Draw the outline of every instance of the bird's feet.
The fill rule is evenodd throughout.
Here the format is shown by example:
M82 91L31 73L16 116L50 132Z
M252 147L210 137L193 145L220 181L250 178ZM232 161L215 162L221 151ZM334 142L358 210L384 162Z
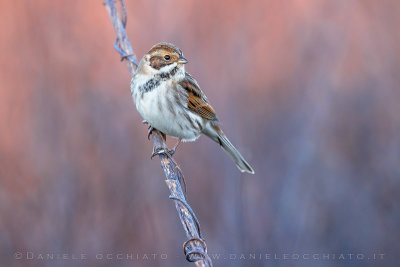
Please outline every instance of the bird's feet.
M154 148L151 156L151 159L155 156L157 155L164 154L168 157L172 159L173 154L175 153L175 150L171 150L167 148L156 148L155 150Z
M150 125L146 120L141 121L143 122L141 123L149 125L148 126L148 136L147 136L150 141L150 136L152 133L154 129L155 131L155 128Z
M148 137L147 135L149 141L150 140L150 136L152 133L154 129L155 131L155 128L154 128L150 125L149 124L148 131Z
M172 149L165 148L159 148L155 150L153 150L153 152L151 156L151 160L154 156L161 154L165 154L169 157L172 158L172 157L175 153L176 149L180 143L181 142L180 138L177 143ZM147 121L148 120L143 120L142 123L148 125L148 139L150 139L150 136L154 130L156 130L155 128L150 125ZM164 133L160 133L163 135L165 141L166 138L164 137L166 137Z
M179 138L176 144L170 151L171 152L173 153L171 155L175 154L177 148L181 142L181 138L180 140Z
M175 149L167 149L168 153L171 157L175 154Z

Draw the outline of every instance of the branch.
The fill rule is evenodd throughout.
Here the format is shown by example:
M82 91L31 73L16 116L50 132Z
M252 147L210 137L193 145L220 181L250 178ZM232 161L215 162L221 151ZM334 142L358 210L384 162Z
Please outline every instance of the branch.
M183 245L184 253L188 262L195 262L196 266L212 267L212 262L210 258L207 254L207 246L201 235L199 222L193 211L187 201L182 185L184 181L183 175L179 167L173 158L165 152L158 153L166 178L166 182L170 191L170 199L174 200L178 214L188 239ZM122 19L119 13L114 0L105 0L105 5L109 14L115 30L117 38L114 44L115 49L121 54L121 60L125 59L132 78L138 65L137 60L126 33L125 28L127 20L127 16L124 1L120 0L122 15ZM153 144L154 142L153 151L168 151L165 141L165 135L154 129L152 134Z

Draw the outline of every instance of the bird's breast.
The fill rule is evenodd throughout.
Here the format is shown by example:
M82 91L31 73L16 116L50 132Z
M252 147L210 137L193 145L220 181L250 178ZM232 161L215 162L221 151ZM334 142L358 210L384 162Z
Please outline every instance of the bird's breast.
M187 108L187 104L182 97L176 87L176 83L172 80L160 81L159 85L150 91L137 90L140 88L138 84L132 91L133 96L137 109L144 119L152 126L170 136L176 137L187 141L194 140L200 136L202 128L199 125L203 124L202 119L197 115L191 112Z

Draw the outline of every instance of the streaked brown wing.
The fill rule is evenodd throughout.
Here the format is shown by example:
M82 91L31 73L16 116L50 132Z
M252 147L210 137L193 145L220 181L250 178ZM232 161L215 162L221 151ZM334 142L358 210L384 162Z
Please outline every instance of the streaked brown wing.
M206 97L200 88L195 80L187 73L186 74L185 78L181 81L179 83L180 86L185 89L188 95L188 108L192 111L198 114L202 117L209 120L217 120L215 112L211 106L208 102Z

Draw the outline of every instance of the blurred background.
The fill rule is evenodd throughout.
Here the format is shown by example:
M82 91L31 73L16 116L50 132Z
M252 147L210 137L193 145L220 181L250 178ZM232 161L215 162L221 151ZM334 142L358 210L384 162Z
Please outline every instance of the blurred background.
M173 1L140 0L126 2L128 15L127 31L135 52L139 58L157 42L166 41L177 44L191 62L185 67L197 80L216 110L225 132L256 170L256 176L241 174L227 155L208 138L202 137L196 142L181 145L175 156L185 174L189 201L198 217L215 266L393 266L400 261L400 104L400 5L398 0L347 0L325 1L312 0L222 1ZM186 239L168 191L158 159L150 160L152 142L146 139L147 130L131 99L128 70L112 46L116 36L102 1L3 1L0 5L0 260L2 266L194 266L184 260L182 244Z

